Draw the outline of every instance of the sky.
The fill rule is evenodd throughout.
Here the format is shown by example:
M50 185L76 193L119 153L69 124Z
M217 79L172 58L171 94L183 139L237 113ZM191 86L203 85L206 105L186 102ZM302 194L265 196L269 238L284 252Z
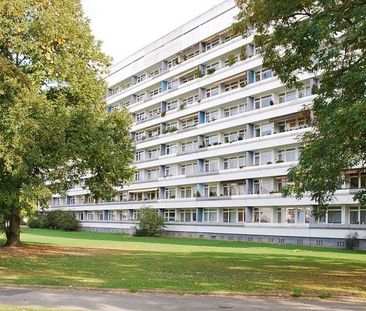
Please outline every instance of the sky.
M91 26L93 33L97 39L103 42L102 48L105 53L113 57L113 63L119 62L128 56L152 42L199 15L224 1L225 0L81 0L85 14L91 21Z

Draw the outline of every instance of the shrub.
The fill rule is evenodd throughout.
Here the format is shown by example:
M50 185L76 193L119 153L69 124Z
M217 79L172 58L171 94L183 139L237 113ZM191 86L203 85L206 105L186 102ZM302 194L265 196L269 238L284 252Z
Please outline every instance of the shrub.
M201 68L196 68L195 73L194 71L195 78L200 78L204 76L202 75L204 75L200 69Z
M301 297L303 293L302 289L300 288L294 288L292 292L291 291L291 296L294 297Z
M359 233L355 232L347 235L345 241L345 248L348 250L353 250L356 246L357 248L359 240L358 238L358 234Z
M244 46L243 45L240 49L240 53L239 57L241 61L245 60L247 57L246 51L246 47Z
M229 54L228 57L227 62L228 60L228 65L231 66L235 64L236 63L236 59L234 55L233 54Z
M215 68L210 68L207 70L207 74L209 74L209 75L214 73L216 71Z
M74 213L66 211L51 211L37 217L34 217L29 220L28 225L31 228L36 228L57 229L67 231L77 231L79 228L79 221L75 218Z
M35 217L28 220L28 226L31 228L42 228L41 218L37 217Z
M163 231L164 225L164 218L159 215L158 214L155 209L146 208L142 208L141 210L140 208L139 221L139 227L136 231L135 235L140 236L154 236L158 235Z

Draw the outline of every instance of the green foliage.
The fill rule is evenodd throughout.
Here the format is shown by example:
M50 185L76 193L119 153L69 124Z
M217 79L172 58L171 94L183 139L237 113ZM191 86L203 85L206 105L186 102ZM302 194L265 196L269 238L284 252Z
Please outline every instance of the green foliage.
M200 68L196 68L196 71L195 69L194 74L195 78L200 78L204 76L204 75Z
M36 217L34 217L29 220L28 225L31 228L55 229L66 231L78 231L80 226L79 221L75 217L74 212L64 211L51 211Z
M351 233L346 237L345 242L345 248L348 250L352 250L358 246L359 242L359 237L357 232L353 232L355 233Z
M303 294L303 290L300 288L294 288L291 293L291 296L294 297L301 297Z
M229 54L228 57L227 62L228 60L228 65L231 66L235 64L236 63L236 59L234 55L233 54Z
M164 227L164 221L163 217L159 215L156 211L157 210L146 208L142 208L144 209L140 209L139 218L139 227L136 231L136 235L143 236L154 236L159 235L162 231Z
M212 74L216 71L215 68L210 68L207 70L207 74L209 75Z
M83 16L80 2L73 0L2 0L0 4L0 105L0 213L4 219L10 220L10 226L5 228L8 238L19 232L19 216L21 212L30 212L36 208L38 203L45 207L52 193L64 193L67 188L89 173L91 177L86 184L96 198L108 198L114 194L114 187L130 180L134 170L128 167L133 158L134 150L133 141L129 138L130 116L127 110L107 112L104 98L106 93L106 84L103 77L111 60L100 51L100 42L96 41L91 32L88 20Z
M246 47L247 46L242 46L240 49L239 59L242 61L246 59L247 58Z
M313 107L315 117L312 124L315 130L302 136L302 143L305 147L300 157L298 165L291 169L288 176L291 186L286 190L285 195L295 195L300 199L307 191L319 206L317 216L325 214L327 206L342 182L341 170L365 163L366 157L366 43L366 1L326 1L304 0L294 1L248 0L235 0L241 12L237 15L237 21L233 26L234 31L247 37L254 24L256 30L255 44L262 49L264 67L273 69L289 88L301 86L296 76L303 72L310 72L321 81L319 86L313 88L313 93L317 94ZM365 204L366 191L355 196L355 201Z

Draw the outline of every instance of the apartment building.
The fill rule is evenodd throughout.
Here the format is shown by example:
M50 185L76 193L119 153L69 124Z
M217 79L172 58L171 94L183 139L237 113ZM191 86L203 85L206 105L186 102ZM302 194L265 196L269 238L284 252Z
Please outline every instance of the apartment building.
M366 171L357 168L344 171L345 181L325 217L316 220L310 212L318 207L306 196L302 200L281 197L280 190L286 183L286 175L290 167L296 164L302 149L298 138L311 129L313 93L312 87L320 82L314 74L302 74L298 77L304 85L299 89L287 89L272 71L262 66L261 50L255 46L252 35L247 38L231 35L230 27L238 11L233 0L227 0L154 42L112 67L108 78L107 110L111 111L127 106L133 118L131 133L136 142L137 150L133 164L137 170L133 183L119 188L118 195L109 202L95 202L81 182L68 191L67 197L53 196L50 209L73 210L85 229L105 231L128 231L138 224L139 209L148 207L155 210L165 218L167 235L250 241L344 247L344 237L357 231L360 238L360 248L366 248L366 209L357 205L352 199L354 191L366 186Z

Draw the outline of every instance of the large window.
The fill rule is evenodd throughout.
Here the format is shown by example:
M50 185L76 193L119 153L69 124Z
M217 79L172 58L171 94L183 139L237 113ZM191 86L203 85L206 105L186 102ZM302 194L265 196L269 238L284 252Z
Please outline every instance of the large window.
M164 210L164 220L167 222L174 222L176 219L176 213L175 209L166 209L168 210Z
M350 224L366 224L366 207L351 207L350 210Z
M192 196L192 187L188 186L184 187L181 187L180 190L181 198L191 198Z
M218 220L218 213L217 209L203 209L203 222L217 222Z
M223 164L224 162L224 170L232 169L243 168L245 165L245 157L243 156L239 156L237 157L225 158Z
M213 87L206 89L206 98L207 98L218 95L219 93L219 88L220 87L216 86L214 87Z
M216 184L214 185L205 185L204 190L204 197L216 197L217 195L217 186Z
M224 134L224 141L225 143L229 143L237 141L240 141L244 139L244 130L237 130L239 131L235 131L227 133Z
M224 116L227 117L233 116L238 114L241 113L245 112L245 105L243 104L239 104L241 105L237 105L230 107L224 109Z
M166 145L166 154L169 155L176 154L177 152L177 145L175 144L169 144L171 145Z
M255 99L255 109L258 109L266 107L274 104L271 95L267 96L260 97Z
M206 122L212 122L218 119L219 118L219 114L218 110L216 110L212 111L206 112L205 116Z
M226 223L230 223L237 222L237 210L235 209L224 209L223 212L223 222Z
M342 213L341 208L335 208L329 207L328 210L327 215L328 213L328 223L341 223L341 219Z
M180 221L183 222L195 222L196 220L196 209L182 209L184 210L180 210Z
M175 199L176 197L176 188L174 188L168 187L170 188L166 188L165 191L165 198L168 199Z
M176 109L178 105L178 100L174 100L172 101L167 103L166 106L166 110L169 111Z

